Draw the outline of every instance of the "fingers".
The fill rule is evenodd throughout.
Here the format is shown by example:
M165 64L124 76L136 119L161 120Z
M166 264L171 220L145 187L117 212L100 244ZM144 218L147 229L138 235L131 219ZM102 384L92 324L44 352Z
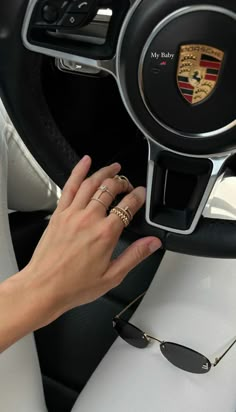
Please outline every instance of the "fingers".
M81 184L80 189L77 193L74 199L73 204L76 208L83 209L87 206L91 199L94 195L98 188L104 181L104 180L108 178L112 178L119 172L121 168L120 164L116 163L113 164L107 167L105 167L101 169L95 173Z
M162 246L161 242L158 238L152 237L148 237L140 239L135 242L124 251L119 257L112 261L109 268L104 276L110 280L112 284L111 288L119 285L127 274L129 272L140 263L149 256L157 250Z
M58 206L56 210L56 213L61 212L71 205L72 202L87 174L91 166L91 159L90 157L86 155L79 162L75 167L72 172L64 187Z
M97 215L101 216L105 216L107 210L112 203L115 199L118 194L129 191L129 192L133 189L132 185L121 179L113 178L109 178L104 180L100 187L99 187L92 199L88 204L87 209L93 211Z
M130 193L123 198L121 202L116 206L120 208L120 209L124 209L128 207L128 209L132 216L134 216L137 212L143 205L145 203L146 191L144 187L139 187L137 188L136 188ZM117 215L112 213L106 218L109 224L110 223L114 229L114 232L116 232L118 237L119 237L124 228L124 224L121 218Z

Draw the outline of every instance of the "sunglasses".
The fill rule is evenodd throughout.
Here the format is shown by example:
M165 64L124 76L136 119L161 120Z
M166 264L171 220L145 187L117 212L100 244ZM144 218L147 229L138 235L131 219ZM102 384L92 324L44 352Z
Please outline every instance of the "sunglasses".
M159 343L161 352L166 359L175 366L188 372L199 374L204 374L210 371L212 367L216 366L228 352L236 342L236 338L233 342L225 351L222 355L217 357L212 363L207 357L192 349L176 343L164 341L149 335L130 323L119 317L140 299L144 296L146 292L144 292L133 301L118 314L113 319L113 327L121 338L129 344L137 348L143 349L147 347L151 341L155 341Z

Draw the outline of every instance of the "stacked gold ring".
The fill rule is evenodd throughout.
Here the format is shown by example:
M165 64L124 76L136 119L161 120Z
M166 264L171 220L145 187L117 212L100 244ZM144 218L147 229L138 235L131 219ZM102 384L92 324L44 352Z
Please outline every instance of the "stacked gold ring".
M125 227L127 227L131 221L133 217L133 216L128 207L124 208L121 208L117 206L113 208L112 208L110 212L110 214L114 214L118 216L121 220L123 223Z
M130 221L133 219L133 215L128 206L127 205L124 209L120 208L117 208L123 210L125 212L126 212L129 217Z

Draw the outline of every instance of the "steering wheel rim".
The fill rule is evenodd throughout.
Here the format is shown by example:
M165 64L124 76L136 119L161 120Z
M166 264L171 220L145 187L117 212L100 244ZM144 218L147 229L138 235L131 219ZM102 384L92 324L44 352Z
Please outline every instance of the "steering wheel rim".
M223 167L236 149L232 132L235 131L235 121L219 135L227 140L227 144L223 145L217 134L215 141L215 151L210 138L206 136L198 136L198 142L191 136L183 151L181 145L186 143L187 132L180 133L174 144L171 139L173 133L168 136L169 129L156 120L154 129L147 127L146 118L154 117L151 109L142 101L142 108L143 116L130 95L130 91L133 87L131 78L136 72L130 70L132 63L128 57L128 48L135 44L131 33L135 21L137 30L144 26L142 37L146 39L144 43L137 45L143 50L136 58L139 63L137 70L137 75L140 79L140 61L144 62L151 43L150 36L158 42L157 36L153 36L153 32L159 24L182 9L184 15L188 7L198 7L199 12L204 9L227 10L235 21L236 11L236 6L229 3L223 7L222 0L206 1L204 6L199 10L199 0L174 0L170 2L160 1L157 6L148 1L137 0L130 5L117 37L115 53L111 54L109 58L97 58L97 51L94 59L89 51L76 52L57 50L53 47L37 44L29 37L29 28L34 9L39 0L11 2L4 0L0 24L4 33L0 39L0 51L6 64L1 67L2 87L2 94L5 103L21 136L36 158L58 185L63 185L72 167L77 162L78 157L66 140L60 133L49 111L40 86L40 66L43 54L58 58L63 57L69 58L79 63L98 68L111 74L116 80L126 107L133 120L148 140L149 144L148 195L148 206L145 216L142 210L128 230L132 230L141 235L154 235L160 237L166 249L183 253L205 256L235 258L236 222L216 219L207 219L200 216L209 195ZM206 174L210 172L210 178L202 192L200 213L193 225L186 229L171 228L158 222L153 221L150 212L153 199L153 175L160 156L167 152L179 158L200 159L212 162L211 166ZM30 138L34 134L36 143L40 138L43 143L41 147L33 144ZM141 93L139 82L135 97L139 92L138 101L145 100ZM155 133L159 132L162 126L162 139L156 139ZM138 14L142 14L144 23L140 22ZM18 50L12 57L11 49ZM27 110L27 121L23 121ZM203 142L204 148L199 144L199 140ZM35 106L39 115L35 116ZM25 98L22 103L23 89ZM10 66L12 73L7 73ZM21 32L23 37L24 47L21 38ZM129 67L124 58L130 63Z
M41 76L42 61L43 56L28 51L23 45L21 37L22 26L28 3L27 0L17 1L10 1L1 3L0 28L0 39L1 57L0 72L1 80L0 85L1 97L14 124L21 137L38 162L55 182L62 188L73 167L79 160L77 155L60 132L51 114L42 91ZM41 146L34 143L42 141Z

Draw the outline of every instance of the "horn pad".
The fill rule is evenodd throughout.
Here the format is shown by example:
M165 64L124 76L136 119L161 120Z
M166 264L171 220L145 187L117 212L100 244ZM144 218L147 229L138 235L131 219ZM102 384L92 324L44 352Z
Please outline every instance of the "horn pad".
M195 5L175 10L169 6L164 7L163 2L157 2L153 5L150 0L146 0L138 6L128 24L119 50L118 71L120 88L129 112L141 130L152 139L164 146L179 152L193 154L204 154L226 151L236 145L235 132L235 109L236 79L235 72L236 64L235 41L236 35L235 12L212 5L207 6ZM169 14L164 12L165 8L169 9Z

